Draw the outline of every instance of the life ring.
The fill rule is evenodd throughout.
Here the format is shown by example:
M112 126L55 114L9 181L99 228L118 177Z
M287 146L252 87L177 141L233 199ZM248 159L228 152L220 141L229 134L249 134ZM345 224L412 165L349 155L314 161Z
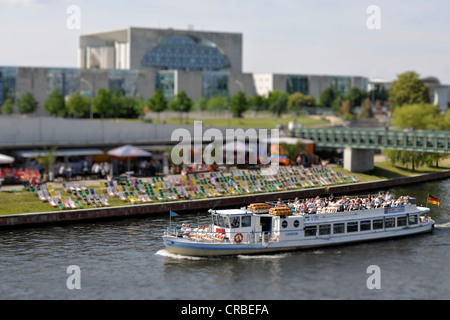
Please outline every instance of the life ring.
M200 225L199 228L199 230L206 229L205 225Z
M237 233L236 235L235 233L234 240L236 243L240 243L243 239L243 237L242 233Z

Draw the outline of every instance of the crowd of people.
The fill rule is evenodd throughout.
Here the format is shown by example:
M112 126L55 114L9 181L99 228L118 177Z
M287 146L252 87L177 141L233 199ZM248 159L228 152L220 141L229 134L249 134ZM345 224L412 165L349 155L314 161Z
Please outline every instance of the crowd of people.
M344 196L337 198L332 194L328 197L322 198L318 196L314 198L308 198L301 200L296 197L294 201L288 200L287 204L282 200L278 198L277 206L287 206L293 209L296 214L315 214L361 210L379 208L400 206L409 203L410 197L408 196L401 196L397 199L387 191L386 193L380 192L376 195L368 194L367 198L358 196L351 198Z

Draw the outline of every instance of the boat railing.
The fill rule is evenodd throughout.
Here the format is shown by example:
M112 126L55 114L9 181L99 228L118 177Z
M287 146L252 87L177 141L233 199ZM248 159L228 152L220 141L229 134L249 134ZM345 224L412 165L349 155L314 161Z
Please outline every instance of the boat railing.
M166 231L166 235L184 238L188 238L194 241L205 242L227 243L260 244L264 245L270 242L278 242L280 239L280 233L285 231L252 231L246 232L242 231L224 232L212 231L211 225L190 225L189 227L175 226L168 227Z

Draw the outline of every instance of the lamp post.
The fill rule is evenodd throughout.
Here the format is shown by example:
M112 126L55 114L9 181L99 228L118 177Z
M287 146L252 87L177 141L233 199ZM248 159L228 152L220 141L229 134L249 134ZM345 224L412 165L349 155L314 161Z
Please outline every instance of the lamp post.
M90 119L93 119L93 108L92 104L93 96L93 87L91 83L87 80L83 78L81 78L80 81L86 83L90 88Z

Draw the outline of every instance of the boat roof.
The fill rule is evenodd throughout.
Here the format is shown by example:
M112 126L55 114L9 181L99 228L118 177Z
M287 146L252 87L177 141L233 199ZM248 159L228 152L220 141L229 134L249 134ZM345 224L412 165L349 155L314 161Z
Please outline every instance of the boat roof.
M223 210L215 210L214 213L225 215L239 215L252 214L252 211L247 210L243 209L225 209Z

